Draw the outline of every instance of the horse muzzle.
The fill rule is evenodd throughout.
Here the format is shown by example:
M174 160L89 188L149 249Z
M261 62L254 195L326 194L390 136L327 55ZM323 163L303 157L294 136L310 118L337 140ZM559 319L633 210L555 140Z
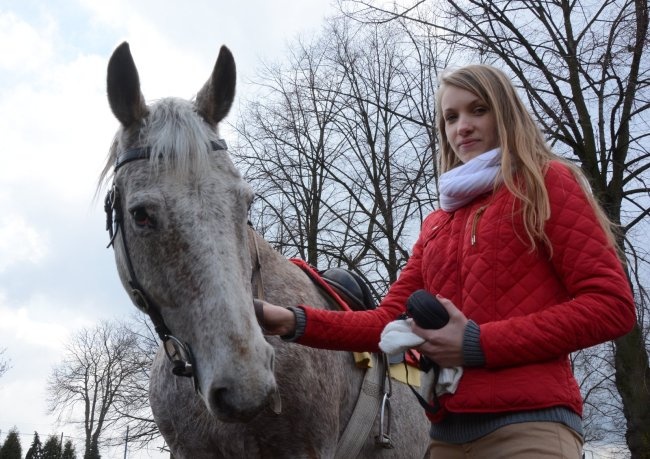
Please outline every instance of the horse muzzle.
M263 348L261 352L265 354L265 364L261 365L258 360L257 365L252 362L238 362L229 368L229 373L221 372L215 372L216 376L207 384L202 387L202 396L210 413L222 422L247 422L266 409L279 413L281 409L281 403L273 369L274 349L270 346Z

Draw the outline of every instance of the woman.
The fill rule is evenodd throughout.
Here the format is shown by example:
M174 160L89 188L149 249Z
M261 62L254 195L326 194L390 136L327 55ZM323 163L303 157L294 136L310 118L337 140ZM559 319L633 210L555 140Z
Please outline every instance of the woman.
M509 79L500 70L484 65L472 65L444 74L436 97L440 143L440 209L430 214L424 221L410 259L376 311L336 312L314 309L304 305L285 308L264 303L264 327L270 332L308 346L351 351L376 351L383 327L404 312L407 299L418 288L436 294L450 315L450 322L440 330L426 330L413 325L413 332L425 340L418 350L442 367L463 366L463 374L455 393L445 399L444 414L431 421L431 458L478 457L556 457L580 458L582 446L582 398L569 362L569 353L627 334L635 322L633 297L616 250L610 223L587 190L586 180L579 170L552 153Z

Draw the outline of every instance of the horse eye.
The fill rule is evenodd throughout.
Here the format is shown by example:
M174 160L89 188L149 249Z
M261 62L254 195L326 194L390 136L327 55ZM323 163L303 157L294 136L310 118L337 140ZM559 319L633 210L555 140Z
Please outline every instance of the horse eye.
M148 226L150 227L153 226L153 220L147 212L143 207L138 207L133 209L130 213L133 218L136 225L141 227Z

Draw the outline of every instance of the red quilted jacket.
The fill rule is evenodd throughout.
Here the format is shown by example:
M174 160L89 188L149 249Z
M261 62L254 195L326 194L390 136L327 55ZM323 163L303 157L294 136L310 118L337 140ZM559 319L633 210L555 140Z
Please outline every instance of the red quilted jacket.
M355 351L376 351L383 326L404 312L406 300L412 292L421 288L448 298L468 317L480 325L480 340L486 362L485 368L466 367L456 393L447 400L446 408L452 412L497 412L538 409L562 405L582 415L582 398L570 368L568 353L616 338L628 332L635 322L635 311L630 286L614 250L606 247L606 239L581 189L569 170L559 162L553 162L545 176L551 207L551 216L546 225L546 231L554 250L550 259L547 249L530 252L518 204L504 185L494 194L488 194L451 213L440 210L433 212L425 220L411 257L378 309L361 313L331 312L305 307L306 319L305 333L297 342L314 347Z

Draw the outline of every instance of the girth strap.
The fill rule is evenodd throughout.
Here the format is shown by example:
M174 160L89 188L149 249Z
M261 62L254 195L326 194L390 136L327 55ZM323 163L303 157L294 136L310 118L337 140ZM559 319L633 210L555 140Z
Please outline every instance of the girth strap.
M345 430L338 441L335 459L352 459L356 458L369 435L373 427L375 419L380 410L385 395L384 382L387 375L387 367L383 356L378 357L372 353L372 366L366 370L358 400ZM383 437L384 432L378 434Z
M387 363L387 358L384 353L376 354L363 353L369 355L370 363L365 371L365 375L356 405L344 431L337 445L336 459L351 459L356 458L369 435L378 414L380 415L380 431L376 438L376 444L384 448L392 448L392 443L389 436L390 416L389 410L390 406L389 401L391 394L391 383ZM315 268L303 260L295 258L289 260L299 267L320 287L338 303L343 310L351 311L350 307L328 283L324 281ZM386 391L386 383L390 387Z

